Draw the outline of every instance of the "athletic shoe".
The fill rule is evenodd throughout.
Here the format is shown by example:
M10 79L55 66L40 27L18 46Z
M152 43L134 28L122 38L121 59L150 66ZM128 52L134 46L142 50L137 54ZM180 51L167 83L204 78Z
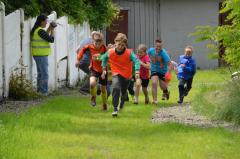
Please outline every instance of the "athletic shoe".
M112 117L117 117L118 115L118 111L114 111L112 114Z
M91 99L91 104L94 108L96 105L96 96L92 96Z

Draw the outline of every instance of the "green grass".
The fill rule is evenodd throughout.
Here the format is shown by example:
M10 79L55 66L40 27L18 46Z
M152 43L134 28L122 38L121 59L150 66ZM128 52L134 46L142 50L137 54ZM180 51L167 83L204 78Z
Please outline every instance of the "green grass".
M215 82L215 84L211 85L205 85L198 90L200 90L194 97L192 103L194 110L213 119L222 120L235 123L236 125L240 125L240 109L239 105L240 101L240 81L234 81L234 82L230 80L229 75L225 74L222 74L229 78L229 79L224 82Z
M201 159L205 158L214 159L236 159L240 158L239 150L240 144L240 134L236 132L232 132L219 128L213 128L205 129L170 123L162 124L151 123L151 118L154 111L159 107L175 105L178 95L176 78L171 82L171 97L170 101L161 102L157 107L150 105L146 106L142 104L136 106L128 102L118 118L112 118L111 115L112 108L106 112L102 112L99 106L93 108L89 106L89 101L88 97L81 97L80 95L70 96L61 96L55 97L38 106L32 108L28 111L19 115L6 113L0 115L0 159L160 159ZM222 77L218 75L217 71L199 71L196 76L192 90L186 101L190 101L199 91L202 85L209 83L223 82ZM143 102L143 97L139 99Z

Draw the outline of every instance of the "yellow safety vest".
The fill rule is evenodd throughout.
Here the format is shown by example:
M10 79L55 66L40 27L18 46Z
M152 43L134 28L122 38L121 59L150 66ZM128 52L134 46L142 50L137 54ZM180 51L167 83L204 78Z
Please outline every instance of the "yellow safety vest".
M38 27L34 32L31 42L32 55L35 56L47 56L51 54L51 50L49 42L48 42L44 40L38 35L38 31L41 29L44 29L40 27Z

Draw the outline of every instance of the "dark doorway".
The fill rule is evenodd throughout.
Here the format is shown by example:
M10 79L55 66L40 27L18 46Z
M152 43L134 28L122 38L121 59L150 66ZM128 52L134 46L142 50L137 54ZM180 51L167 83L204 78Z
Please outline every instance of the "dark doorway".
M128 36L128 10L121 10L119 14L119 18L116 20L114 20L110 27L107 28L106 33L106 44L112 43L113 45L114 43L114 38L116 37L117 33L122 33L126 34L127 38Z

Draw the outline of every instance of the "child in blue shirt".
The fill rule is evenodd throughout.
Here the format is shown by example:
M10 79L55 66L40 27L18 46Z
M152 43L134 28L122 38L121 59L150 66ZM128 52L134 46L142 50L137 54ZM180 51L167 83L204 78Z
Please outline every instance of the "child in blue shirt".
M150 59L150 66L151 76L152 88L153 104L157 104L158 102L157 97L157 93L158 81L160 85L160 87L163 92L162 100L168 100L170 92L168 90L167 84L166 84L165 80L165 75L168 70L168 68L171 64L169 55L168 55L166 50L162 48L163 44L161 40L156 40L155 42L155 46L154 48L150 48L148 52L148 55Z
M188 46L186 47L185 48L185 54L180 56L179 60L178 69L177 67L178 73L178 77L179 83L178 88L179 86L179 98L178 103L180 104L184 103L183 102L184 97L188 95L189 92L192 87L192 84L193 78L196 72L196 64L194 59L192 58L193 48L192 46Z

